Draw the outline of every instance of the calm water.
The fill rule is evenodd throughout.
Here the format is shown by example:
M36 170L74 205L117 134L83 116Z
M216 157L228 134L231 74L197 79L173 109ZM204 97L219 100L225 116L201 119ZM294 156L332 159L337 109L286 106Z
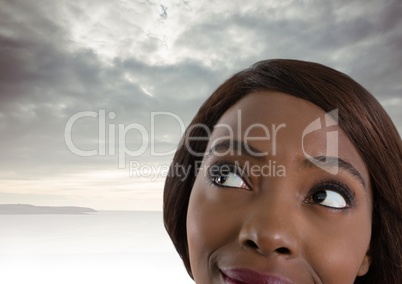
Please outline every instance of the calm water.
M161 212L109 211L104 211L89 215L0 215L0 283L18 284L23 283L86 283L175 283L194 284L188 276L164 229Z

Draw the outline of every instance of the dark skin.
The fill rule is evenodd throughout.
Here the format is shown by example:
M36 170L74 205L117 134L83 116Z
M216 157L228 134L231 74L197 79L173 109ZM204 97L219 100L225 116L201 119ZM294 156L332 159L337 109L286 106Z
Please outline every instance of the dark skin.
M357 150L337 124L311 132L303 137L303 132L309 124L318 118L324 119L325 112L314 104L286 94L266 91L250 94L238 102L223 115L212 133L201 167L193 186L188 207L187 232L191 269L196 283L258 283L256 279L246 281L249 276L239 275L246 271L263 279L259 283L353 283L356 277L366 274L371 262L368 250L371 236L372 210L372 196L368 170ZM304 152L318 159L324 157L329 153L336 153L335 162L320 167L308 161L303 152L304 144ZM328 131L338 131L338 143L328 144L332 149L327 149L327 136ZM238 147L226 142L228 137L241 142ZM277 130L275 140L272 126L286 125ZM271 163L271 172L258 170ZM239 110L241 110L241 127L238 123ZM272 170L274 161L276 170Z

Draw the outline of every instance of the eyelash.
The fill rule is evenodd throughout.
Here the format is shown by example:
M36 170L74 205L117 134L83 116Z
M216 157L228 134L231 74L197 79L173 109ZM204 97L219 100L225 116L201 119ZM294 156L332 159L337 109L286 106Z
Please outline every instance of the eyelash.
M337 180L331 179L327 179L329 180L324 180L320 182L311 189L309 193L307 198L305 199L305 203L314 203L309 201L315 193L316 193L323 190L331 190L335 192L340 194L345 200L348 206L349 207L341 208L335 208L323 205L320 205L330 208L334 210L339 210L339 211L347 209L355 205L355 196L353 191L345 184Z

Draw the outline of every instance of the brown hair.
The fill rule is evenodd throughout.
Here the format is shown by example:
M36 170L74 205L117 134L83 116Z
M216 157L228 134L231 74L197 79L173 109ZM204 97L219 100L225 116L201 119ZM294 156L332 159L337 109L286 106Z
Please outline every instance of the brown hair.
M200 127L190 127L202 123L210 132L223 113L243 97L256 91L268 90L282 92L312 102L327 112L337 108L339 112L339 124L359 151L369 171L373 195L373 217L370 250L372 261L369 271L366 275L357 279L355 283L402 283L402 145L400 137L390 118L375 98L359 84L346 75L328 67L315 63L293 60L276 59L258 62L247 69L236 74L221 85L201 107L189 126L175 154L164 188L164 224L191 277L187 242L186 225L187 210L191 191L196 177L196 167L204 157L193 153L204 153L208 142L207 139L188 139L188 137L207 137L208 131ZM177 173L177 168L183 168L192 173L184 178Z

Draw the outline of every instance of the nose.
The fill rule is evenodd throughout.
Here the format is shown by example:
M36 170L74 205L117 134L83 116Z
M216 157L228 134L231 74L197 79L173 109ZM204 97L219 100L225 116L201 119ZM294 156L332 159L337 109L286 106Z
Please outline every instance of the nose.
M269 201L262 199L258 200L251 206L243 220L244 220L240 231L239 238L240 245L248 249L255 251L264 256L279 255L289 258L295 257L300 253L301 247L301 239L299 227L302 225L298 217L298 213L294 206L289 204L289 200L281 202L276 198L270 198Z

